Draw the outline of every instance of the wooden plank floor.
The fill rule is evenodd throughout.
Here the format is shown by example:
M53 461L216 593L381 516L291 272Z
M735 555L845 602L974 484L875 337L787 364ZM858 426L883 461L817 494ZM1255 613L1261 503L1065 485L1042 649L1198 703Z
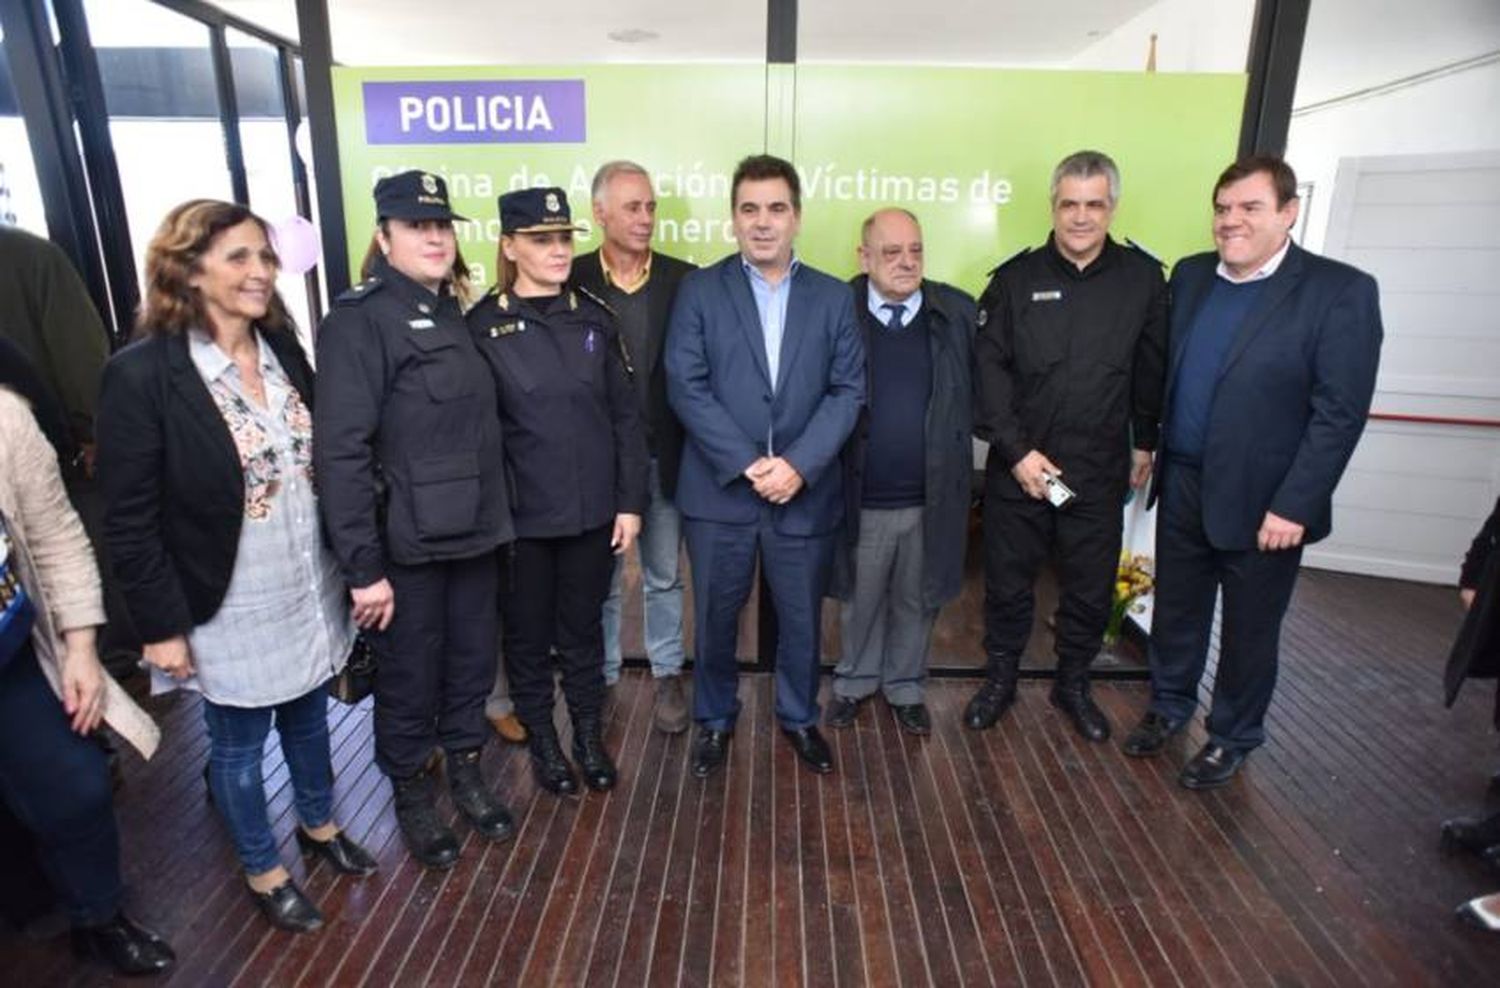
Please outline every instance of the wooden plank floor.
M1438 853L1434 834L1444 815L1483 809L1488 776L1499 767L1487 686L1470 687L1453 712L1440 708L1439 671L1458 612L1450 589L1306 571L1286 627L1282 678L1270 725L1271 739L1230 789L1203 795L1179 789L1174 774L1202 737L1199 725L1162 760L1140 762L1079 740L1047 705L1044 683L1029 683L1001 728L977 735L958 725L972 682L940 680L930 690L937 731L925 741L901 734L880 703L866 708L857 727L834 734L839 771L821 779L801 770L774 727L769 678L745 677L743 714L727 771L702 784L687 772L688 741L650 730L650 682L635 673L624 679L607 731L624 771L614 793L562 801L534 791L524 750L491 745L486 768L521 822L517 839L498 846L465 835L462 863L449 874L426 874L406 857L395 830L388 787L372 766L368 709L332 708L339 819L380 858L381 873L361 882L313 868L304 885L330 919L322 932L302 938L268 930L241 889L226 836L204 797L199 773L207 748L196 701L173 698L154 703L168 740L153 764L127 761L119 808L133 911L171 938L181 957L172 985L1117 985L1482 985L1500 981L1500 938L1457 926L1450 913L1460 900L1500 887L1500 876ZM96 969L75 967L62 939L38 944L0 933L0 969L10 985L94 984L105 980ZM274 749L267 757L272 813L290 863L293 819L285 768ZM1144 686L1112 683L1096 691L1121 734L1143 707Z

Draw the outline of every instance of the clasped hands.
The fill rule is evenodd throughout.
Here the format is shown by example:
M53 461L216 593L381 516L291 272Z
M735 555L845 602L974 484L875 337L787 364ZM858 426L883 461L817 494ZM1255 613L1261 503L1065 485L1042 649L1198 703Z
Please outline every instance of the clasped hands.
M751 483L757 495L775 505L785 505L802 489L804 482L799 472L783 457L761 457L755 461L744 471L744 475Z

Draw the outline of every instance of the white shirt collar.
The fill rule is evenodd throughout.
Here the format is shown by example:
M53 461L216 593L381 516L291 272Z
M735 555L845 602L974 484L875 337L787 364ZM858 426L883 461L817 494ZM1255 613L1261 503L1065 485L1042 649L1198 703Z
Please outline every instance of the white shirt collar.
M198 329L192 329L188 331L189 356L205 381L214 381L234 365L232 360L213 340L206 332ZM268 366L267 352L259 332L252 330L256 343L258 364L264 371Z
M1288 252L1292 241L1289 235L1279 250L1274 254L1256 271L1245 277L1234 277L1222 259L1218 263L1216 270L1218 276L1232 283L1241 284L1268 278L1275 274Z
M877 290L872 282L867 282L867 305L869 310L882 325L886 324L889 318L889 311L884 307L889 304L898 304L903 307L902 326L910 324L920 309L923 298L921 287L906 299L899 303L894 303L887 299Z

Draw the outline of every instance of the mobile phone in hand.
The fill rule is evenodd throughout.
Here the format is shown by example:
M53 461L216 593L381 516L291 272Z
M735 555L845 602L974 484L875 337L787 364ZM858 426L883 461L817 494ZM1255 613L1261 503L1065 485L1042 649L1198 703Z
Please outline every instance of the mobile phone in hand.
M1044 473L1047 500L1056 508L1062 508L1075 497L1075 493L1057 477L1050 473Z

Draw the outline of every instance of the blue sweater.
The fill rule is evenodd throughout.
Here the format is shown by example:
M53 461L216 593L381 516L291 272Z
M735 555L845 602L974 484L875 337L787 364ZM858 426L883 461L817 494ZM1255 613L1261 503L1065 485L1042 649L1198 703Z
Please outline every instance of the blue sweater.
M1201 462L1218 378L1236 334L1266 284L1265 279L1242 283L1233 283L1216 276L1214 284L1191 325L1182 358L1173 382L1165 445L1167 452L1174 457Z
M868 441L864 470L862 507L890 509L920 506L925 502L926 457L925 452L926 411L931 392L932 366L927 313L921 310L911 322L896 331L874 324L866 338L870 388L868 400ZM875 318L865 309L863 317L873 323Z

